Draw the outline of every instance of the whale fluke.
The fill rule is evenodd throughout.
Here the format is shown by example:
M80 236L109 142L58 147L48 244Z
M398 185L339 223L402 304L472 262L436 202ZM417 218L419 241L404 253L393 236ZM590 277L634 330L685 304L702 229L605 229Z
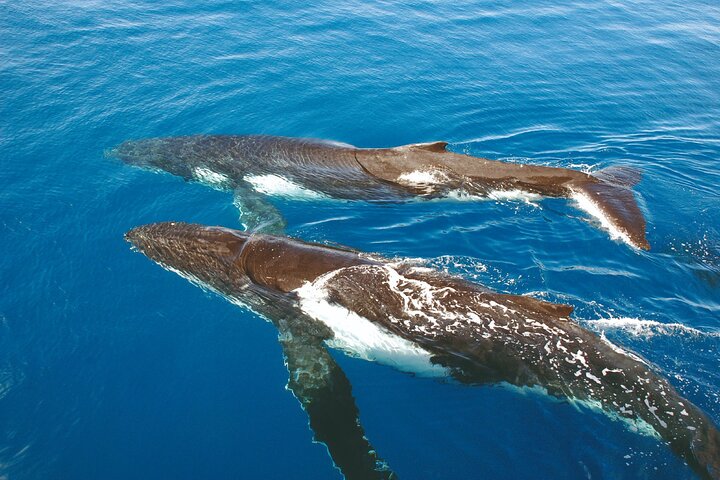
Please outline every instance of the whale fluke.
M620 183L615 184L605 180L599 179L594 182L582 182L571 186L572 195L578 203L580 207L599 219L602 224L611 232L611 236L619 238L632 245L644 250L650 250L650 245L646 237L646 223L643 215L636 201L633 191L627 186Z
M622 166L610 166L593 173L592 176L601 180L603 180L611 184L622 186L627 188L631 188L638 184L642 178L642 171L634 167Z

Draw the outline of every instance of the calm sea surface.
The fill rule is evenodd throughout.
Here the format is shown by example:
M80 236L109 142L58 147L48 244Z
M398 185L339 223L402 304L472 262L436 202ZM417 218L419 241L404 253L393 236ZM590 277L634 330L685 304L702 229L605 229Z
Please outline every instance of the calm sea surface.
M715 1L519 2L364 2L360 1L280 2L0 2L0 479L252 478L339 479L323 445L313 443L306 416L286 387L287 374L272 325L203 291L130 251L122 234L131 227L153 221L180 220L240 227L231 195L103 158L103 150L127 139L202 133L253 133L328 138L367 148L446 139L454 151L508 160L592 170L613 165L631 165L644 171L637 190L653 250L641 253L614 241L567 201L515 202L416 202L402 205L274 201L287 217L291 234L308 240L339 243L388 256L415 257L507 293L529 293L576 306L576 320L650 360L686 396L720 422L720 9ZM665 446L585 407L498 387L469 387L412 376L333 352L351 381L366 434L402 479L497 478L692 478L692 474Z

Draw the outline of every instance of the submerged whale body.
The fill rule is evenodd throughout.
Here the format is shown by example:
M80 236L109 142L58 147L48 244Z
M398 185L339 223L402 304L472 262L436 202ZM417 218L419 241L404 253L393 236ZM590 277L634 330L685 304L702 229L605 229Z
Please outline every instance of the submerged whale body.
M250 234L225 228L179 223L161 223L137 227L125 235L135 248L159 264L256 311L273 321L298 315L310 320L300 326L318 331L327 344L362 358L387 364L402 370L430 376L446 375L473 384L503 383L524 387L542 387L549 395L592 402L607 412L630 421L645 422L703 478L720 478L720 434L712 421L639 358L578 325L569 318L573 308L524 296L501 294L465 280L427 269L362 254L351 250L308 243L286 237Z
M593 175L570 169L503 162L459 154L447 150L447 143L441 142L408 145L394 148L357 148L346 144L317 140L255 135L240 136L226 135L207 135L150 139L124 142L107 153L128 163L148 168L164 170L189 180L195 180L246 193L252 189L268 193L268 183L284 183L284 188L308 195L375 201L395 201L417 197L434 198L457 192L475 196L493 196L499 192L522 193L575 199L581 207L597 218L612 235L638 248L649 249L645 220L636 202L631 188L639 179L637 172L626 168L610 168Z

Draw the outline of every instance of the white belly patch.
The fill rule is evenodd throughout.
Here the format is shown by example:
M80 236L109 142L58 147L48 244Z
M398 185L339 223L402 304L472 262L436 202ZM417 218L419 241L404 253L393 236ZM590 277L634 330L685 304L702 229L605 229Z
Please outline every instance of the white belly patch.
M268 195L286 197L296 199L306 199L310 200L314 199L327 198L324 194L308 189L281 176L270 174L265 175L248 175L244 177L244 180L251 184L255 191Z
M307 283L296 291L299 296L301 309L311 317L326 324L334 333L334 338L327 343L330 347L340 349L355 357L388 365L402 371L428 377L440 377L449 376L449 371L444 367L430 362L431 354L417 344L391 333L363 317L341 306L328 302L326 292L322 287L324 276L312 283Z

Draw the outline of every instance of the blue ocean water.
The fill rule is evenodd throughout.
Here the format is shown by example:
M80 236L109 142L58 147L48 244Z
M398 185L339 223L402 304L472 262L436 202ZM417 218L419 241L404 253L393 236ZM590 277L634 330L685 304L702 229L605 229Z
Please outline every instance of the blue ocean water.
M542 4L521 0L514 2L362 1L278 2L0 2L0 479L170 478L340 478L322 445L314 444L304 411L286 388L287 376L273 326L169 273L129 249L122 234L133 226L153 221L178 220L240 227L231 195L103 158L103 151L126 139L202 133L260 133L333 139L364 147L447 140L452 150L492 158L585 169L628 164L644 171L636 191L647 220L651 252L638 252L613 240L564 199L537 203L431 201L397 205L274 201L287 217L291 234L307 240L335 242L388 256L415 257L508 293L529 293L576 306L575 319L654 363L688 397L720 424L720 9L715 2L666 0L629 2L556 1ZM367 436L401 478L693 478L693 474L661 443L587 408L498 387L472 387L418 378L334 352L349 377Z

